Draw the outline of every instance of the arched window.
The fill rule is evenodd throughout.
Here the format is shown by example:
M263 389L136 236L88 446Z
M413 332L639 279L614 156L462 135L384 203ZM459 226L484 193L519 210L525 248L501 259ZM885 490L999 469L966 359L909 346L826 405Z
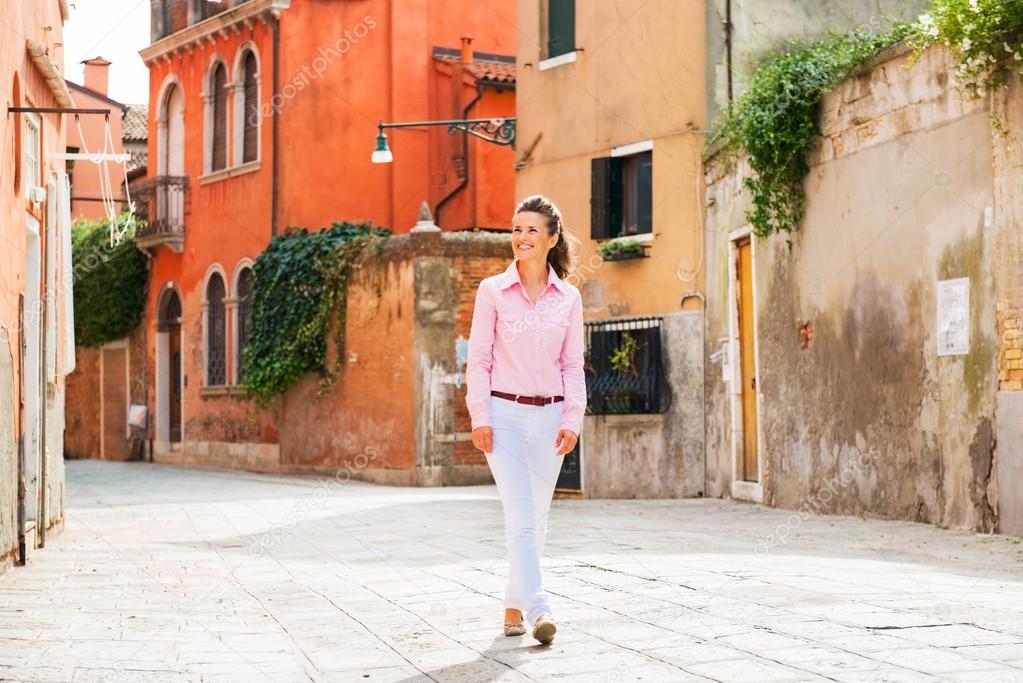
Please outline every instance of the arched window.
M252 306L252 294L253 272L251 268L246 267L238 274L237 291L237 342L236 357L238 382L242 382L244 366L242 354L242 349L245 343L250 326Z
M258 64L256 56L252 50L246 50L240 64L238 79L240 86L237 91L235 103L236 113L236 159L240 164L258 160L258 135L260 119L258 96Z
M209 104L211 111L209 119L211 127L210 142L210 171L217 171L226 168L227 162L227 71L223 63L216 63L210 78Z
M207 386L220 386L226 384L226 331L225 298L225 282L219 273L214 273L210 276L206 289L207 316L206 325L207 343L206 382Z

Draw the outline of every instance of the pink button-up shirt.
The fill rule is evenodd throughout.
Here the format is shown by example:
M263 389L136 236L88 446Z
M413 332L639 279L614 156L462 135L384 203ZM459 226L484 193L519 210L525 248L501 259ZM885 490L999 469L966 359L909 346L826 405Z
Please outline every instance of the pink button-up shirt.
M586 404L582 304L580 291L560 278L548 265L548 282L534 307L519 277L516 258L504 273L484 279L480 284L476 296L470 335L467 368L467 404L473 429L483 426L492 426L489 408L492 390L527 396L546 396L563 395L565 399L560 428L579 433Z

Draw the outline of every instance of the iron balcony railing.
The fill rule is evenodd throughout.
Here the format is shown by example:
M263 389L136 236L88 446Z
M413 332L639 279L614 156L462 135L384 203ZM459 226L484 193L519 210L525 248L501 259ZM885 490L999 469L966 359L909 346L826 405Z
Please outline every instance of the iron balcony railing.
M662 319L657 317L643 317L589 322L585 324L586 352L585 370L587 393L587 413L595 415L622 414L654 414L666 412L670 406L671 395L664 368L662 342Z
M183 239L188 189L188 176L156 176L130 186L131 195L136 205L136 215L143 222L136 232L136 238L153 238L166 237L172 239Z

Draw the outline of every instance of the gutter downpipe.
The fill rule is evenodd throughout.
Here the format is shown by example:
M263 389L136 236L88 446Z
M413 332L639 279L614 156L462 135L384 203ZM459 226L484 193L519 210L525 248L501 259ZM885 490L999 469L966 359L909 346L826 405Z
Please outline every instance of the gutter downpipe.
M441 226L441 214L442 208L468 185L470 174L469 152L468 141L468 133L462 130L462 142L465 171L464 177L456 187L443 198L439 201L434 210L435 224ZM482 97L484 84L477 82L477 95L462 109L462 119L466 119L469 112ZM475 216L473 216L475 222Z
M278 234L279 194L280 174L279 153L279 129L280 113L277 107L272 107L272 152L273 156L272 173L271 239ZM273 66L272 86L273 90L271 102L275 101L279 91L280 40L279 17L271 14Z

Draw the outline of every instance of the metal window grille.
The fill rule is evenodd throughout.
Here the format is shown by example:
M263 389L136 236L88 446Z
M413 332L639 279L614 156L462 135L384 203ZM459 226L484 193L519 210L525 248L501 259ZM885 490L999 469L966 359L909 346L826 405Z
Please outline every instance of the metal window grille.
M211 163L211 169L215 171L226 167L227 147L227 99L226 70L223 64L218 64L215 69L212 80L213 92L213 121Z
M585 323L586 351L585 371L587 390L587 413L596 415L619 414L650 414L666 412L670 406L671 397L664 370L661 329L663 319L656 317L635 318Z
M244 63L244 101L243 140L243 162L256 161L258 148L258 126L260 118L258 98L257 73L257 64L255 56L252 52L247 52Z
M244 364L242 360L242 349L245 343L250 325L252 306L252 298L251 294L253 275L252 269L247 268L239 275L238 290L238 344L237 351L239 380L243 379L244 371Z
M207 301L208 305L207 314L207 386L220 386L226 384L226 320L224 299L225 295L225 288L223 280L219 274L213 274L207 286Z

